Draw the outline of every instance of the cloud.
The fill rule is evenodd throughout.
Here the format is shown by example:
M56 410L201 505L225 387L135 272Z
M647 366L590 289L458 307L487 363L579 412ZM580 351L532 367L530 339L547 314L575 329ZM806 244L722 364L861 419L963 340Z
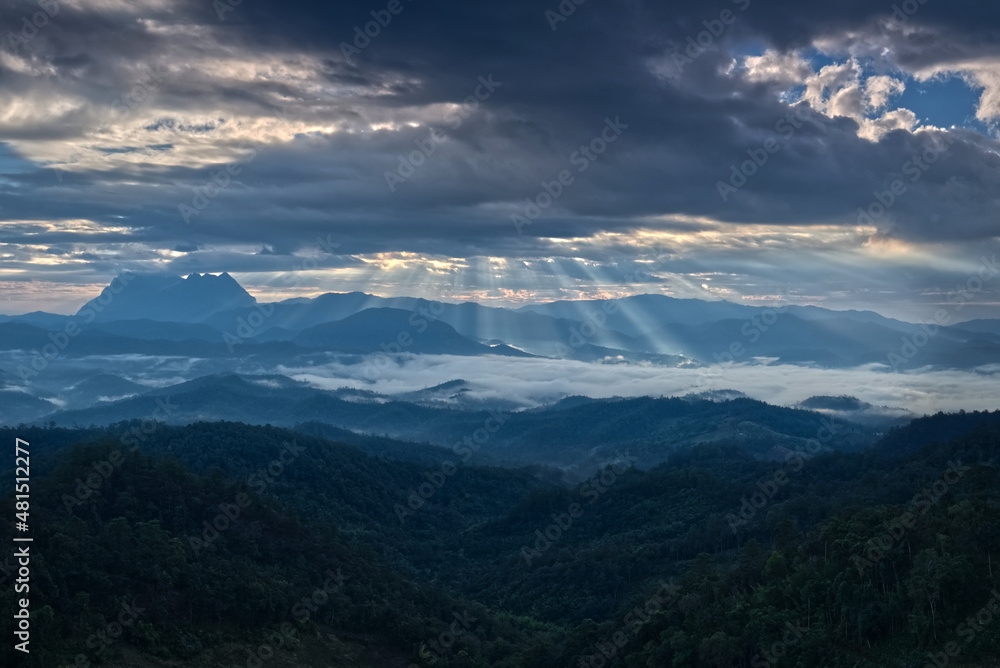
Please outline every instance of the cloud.
M918 80L927 81L942 76L955 74L963 77L973 86L983 90L976 111L976 118L987 123L995 122L1000 116L1000 56L995 56L973 61L941 63L918 70L914 74Z
M910 279L865 287L865 272L887 276L899 268L865 252L874 238L971 259L994 240L998 186L997 141L979 128L941 129L920 124L917 114L893 104L911 78L955 70L985 88L979 117L993 118L997 48L987 27L997 12L974 2L944 9L926 4L902 29L882 30L877 23L892 11L858 1L805 7L785 1L750 7L678 76L664 79L650 69L715 17L699 2L585 4L553 33L538 4L518 0L498 6L449 2L409 5L350 59L343 48L372 17L365 3L246 2L220 18L210 3L166 0L137 3L60 2L63 11L28 41L0 55L0 111L6 143L0 156L0 206L6 221L89 221L76 230L60 230L48 244L76 262L72 279L86 285L108 280L116 267L239 272L249 279L292 269L317 236L331 234L341 243L342 258L309 280L321 290L348 283L392 294L410 291L532 296L531 278L489 271L481 258L500 257L536 269L545 295L558 289L541 257L558 259L568 294L596 294L628 263L653 261L665 290L687 290L724 260L740 263L739 278L747 285L774 281L775 267L788 266L827 295L905 293ZM857 210L898 178L907 162L947 136L958 142L878 220L859 233ZM721 201L715 184L769 138L782 148L729 202ZM28 262L43 255L14 230L3 243L26 261L5 277L14 282L70 280L66 271ZM519 235L510 221L565 169L575 180ZM634 240L676 231L686 225L713 229L697 242L646 254ZM384 177L427 141L433 128L448 137L392 192ZM630 127L581 172L572 158L598 138L607 118L619 118ZM734 253L763 226L788 229L770 238L790 250L741 262ZM797 259L837 227L853 239L811 268ZM774 128L802 95L804 121L789 138ZM2 0L0 10L12 30L34 3ZM187 225L178 209L214 187L219 190ZM408 257L412 276L397 264L375 277L373 258ZM946 280L947 275L907 264L920 283ZM476 98L481 76L503 82L486 100ZM266 245L292 260L282 265L257 251ZM237 170L221 188L212 179L228 167ZM458 269L441 272L440 261Z
M889 101L891 97L901 94L905 91L905 83L898 79L889 76L881 75L869 77L865 84L866 107L875 111L882 109Z
M810 68L807 75L800 80L786 80L786 85L800 84L806 87L800 99L831 118L838 117L850 118L858 124L858 136L876 143L886 134L895 130L913 132L919 124L916 114L905 108L882 111L892 98L905 92L905 84L902 80L886 75L877 75L864 78L864 72L857 59L852 58L844 62L825 66L815 73Z
M749 56L744 59L744 66L748 70L747 77L750 82L760 82L773 83L784 86L790 86L800 84L814 74L810 63L796 52L781 53L769 48L762 56Z
M469 398L520 402L525 408L542 405L572 394L598 398L648 396L680 396L704 391L734 389L771 404L793 406L813 395L850 395L877 406L904 408L920 415L944 411L996 409L989 390L996 382L996 369L973 371L926 371L910 373L887 373L885 367L877 365L851 369L824 370L798 366L745 364L712 366L705 369L675 369L648 365L596 364L561 360L505 358L489 356L473 358L438 355L402 355L377 359L367 358L352 365L338 361L307 367L278 367L277 372L321 389L355 388L367 389L390 395L421 390L457 378L471 378ZM377 363L380 372L375 380L370 380L372 364Z

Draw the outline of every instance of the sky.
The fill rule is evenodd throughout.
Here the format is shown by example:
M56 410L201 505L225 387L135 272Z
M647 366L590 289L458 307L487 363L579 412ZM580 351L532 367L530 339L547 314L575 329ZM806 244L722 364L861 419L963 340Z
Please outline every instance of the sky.
M230 273L261 301L352 290L502 305L652 293L759 304L780 302L867 309L913 321L930 321L936 309L1000 250L997 206L1000 195L1000 6L984 1L844 2L576 0L490 3L410 0L323 2L257 0L0 0L0 313L74 312L121 271ZM998 317L1000 276L977 286L962 317Z

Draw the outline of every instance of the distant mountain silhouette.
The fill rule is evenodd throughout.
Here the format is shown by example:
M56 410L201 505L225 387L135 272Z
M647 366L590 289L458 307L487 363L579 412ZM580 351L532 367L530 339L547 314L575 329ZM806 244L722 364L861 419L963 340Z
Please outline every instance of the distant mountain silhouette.
M118 336L136 339L181 341L190 340L198 340L212 342L218 342L222 340L220 332L216 329L207 325L181 322L168 322L143 319L141 320L116 320L107 322L97 323L89 329L106 332Z
M673 367L752 362L753 358L770 358L780 363L842 368L876 363L902 372L927 367L968 369L996 363L1000 356L1000 320L977 320L937 329L928 337L923 325L900 321L868 311L836 311L816 306L789 305L786 309L655 295L637 295L614 300L581 300L529 305L516 309L490 307L472 302L455 304L410 297L380 297L359 292L326 294L261 305L226 273L217 276L193 274L186 278L157 274L121 276L73 317L41 313L0 317L0 350L39 350L51 340L49 334L72 324L80 328L63 356L137 354L216 358L255 356L262 362L288 363L289 357L318 350L360 355L380 352L427 354L541 356L586 362L648 364Z
M977 319L956 324L954 328L970 332L992 334L1000 337L1000 319Z
M606 301L562 301L543 304L528 305L518 310L585 322L593 322L606 319L605 326L632 337L640 337L667 324L679 323L694 325L735 318L748 318L764 309L723 301L706 301L695 299L680 299L662 295L645 294L622 298L614 302L613 308L606 308Z
M451 326L443 322L424 318L415 312L391 308L374 308L362 311L338 321L319 325L305 329L295 339L296 344L306 347L317 347L351 353L366 353L381 352L392 353L405 352L431 354L475 355L488 354L524 355L506 346L491 347L461 335Z
M14 322L31 325L39 327L53 329L64 326L66 322L70 320L72 316L53 314L40 311L36 311L20 315L0 315L0 323Z
M326 293L313 298L297 298L269 304L267 322L261 331L276 327L296 332L321 324L340 320L366 309L391 306L387 299L359 292L350 293ZM237 324L239 318L247 318L255 311L254 304L249 304L227 309L221 309L211 317L205 322L221 331L232 331Z
M40 418L52 412L55 407L52 403L35 397L22 391L10 390L0 388L0 423L9 424L17 424L21 422L29 422Z
M257 302L240 284L227 273L216 276L209 274L192 274L186 278L157 274L126 274L117 278L101 295L84 305L76 315L88 321L103 322L119 320L146 320L193 323L202 322L217 312L243 307L253 307ZM113 288L120 290L116 295Z
M862 401L856 397L845 395L839 396L818 395L807 398L799 404L803 408L813 410L819 410L824 409L842 411L856 411L871 407L871 404Z
M501 420L482 453L507 462L553 465L585 476L620 450L630 450L640 466L656 466L672 453L712 441L737 445L763 459L777 445L786 453L803 450L823 425L826 418L819 413L775 406L745 398L717 401L692 398L574 399L527 411L491 413L459 397L468 384L458 380L408 395L406 402L393 397L349 390L323 391L281 376L244 376L228 374L208 376L158 389L112 403L104 403L82 410L59 411L38 420L68 426L74 424L108 424L160 414L160 419L176 424L225 419L257 424L289 426L316 421L344 429L449 447L497 419ZM837 438L829 444L831 448L852 450L864 447L872 442L873 430L839 419ZM435 395L457 399L457 407L441 401L427 401Z

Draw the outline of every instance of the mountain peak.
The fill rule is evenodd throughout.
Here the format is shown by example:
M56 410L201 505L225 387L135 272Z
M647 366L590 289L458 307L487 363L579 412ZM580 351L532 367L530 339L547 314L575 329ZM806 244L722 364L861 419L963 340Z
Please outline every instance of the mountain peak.
M226 283L239 285L237 281L227 272L223 272L222 274L216 275L209 273L201 274L197 273L193 273L187 276L184 280L188 281L210 283L208 282L221 283Z
M84 305L77 314L89 321L139 320L144 319L157 321L194 323L203 321L218 312L238 308L253 307L257 301L235 280L226 272L219 275L193 273L184 278L172 274L156 273L119 275L102 291L101 295Z

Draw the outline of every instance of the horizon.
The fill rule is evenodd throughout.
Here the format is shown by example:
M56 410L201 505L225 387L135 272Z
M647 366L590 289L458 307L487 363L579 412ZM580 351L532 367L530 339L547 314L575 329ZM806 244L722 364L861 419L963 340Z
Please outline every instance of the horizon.
M459 0L0 0L0 429L8 443L5 532L16 542L0 564L8 641L0 666L398 667L528 668L822 666L994 665L998 653L1000 516L1000 4L983 0L718 0L510 0L500 3Z
M925 294L921 300L909 302L887 301L883 299L860 300L829 294L801 294L806 290L784 286L749 294L735 294L730 291L717 292L695 286L687 286L679 292L664 288L656 292L626 284L591 285L585 289L552 288L531 293L518 292L516 298L508 291L501 293L485 291L462 292L445 286L393 284L389 285L376 281L355 280L341 287L325 281L309 287L309 272L286 271L268 274L265 281L256 273L225 270L176 272L157 270L131 270L138 274L158 274L185 277L196 273L218 275L228 273L256 299L269 303L301 298L311 299L323 294L359 292L385 298L411 297L455 303L472 302L499 308L517 308L560 301L603 301L643 295L657 295L680 299L727 302L749 306L778 307L784 305L813 306L838 311L870 311L886 317L913 323L929 322L938 308L950 306L949 296L977 274L977 266L997 266L995 254L969 263L965 272L955 272L951 284L944 283ZM0 315L13 316L39 311L60 315L71 315L106 287L118 274L109 274L105 283L51 283L29 279L23 282L0 281L0 287L6 286L5 301L0 303ZM984 280L981 288L966 296L960 321L1000 318L1000 286Z
M741 303L774 301L870 311L911 322L925 321L1000 248L996 220L1000 175L993 164L1000 147L1000 55L989 27L997 20L994 8L911 2L912 16L893 5L725 2L726 22L699 2L566 5L565 16L531 2L506 3L503 11L446 3L417 9L406 2L383 28L362 4L222 4L205 7L179 0L133 3L73 3L39 28L22 26L22 1L2 0L10 5L10 33L0 54L0 100L0 250L4 313L67 312L120 269L232 274L266 302L336 291L506 305L651 294ZM963 318L990 318L1000 312L1000 281L989 280L964 302ZM439 30L476 39L425 39Z
M671 299L729 303L742 306L765 309L789 306L812 306L836 312L869 312L888 318L919 325L922 321L906 319L888 314L872 308L833 308L812 302L790 302L760 298L743 297L743 302L725 298L708 299L696 297L677 297L669 294L643 292L607 298L598 298L574 300L568 299L558 299L512 303L492 302L483 302L472 299L458 301L421 297L405 293L388 295L355 290L342 292L334 290L272 300L264 300L252 291L230 272L192 272L186 275L163 272L147 271L149 272L132 272L138 275L173 277L185 279L195 275L209 275L217 277L227 274L243 288L252 297L262 304L288 302L296 300L311 300L326 294L346 294L359 293L383 299L404 298L413 298L452 304L473 303L492 308L503 308L514 310L526 306L550 304L561 302L592 302L615 301L626 298L648 296L672 298ZM74 310L62 312L40 309L24 312L9 312L0 306L0 316L13 317L29 315L33 313L42 313L61 316L74 316L90 301L98 296L105 285L88 297ZM984 319L975 317L956 319L951 323L956 326L966 322Z

